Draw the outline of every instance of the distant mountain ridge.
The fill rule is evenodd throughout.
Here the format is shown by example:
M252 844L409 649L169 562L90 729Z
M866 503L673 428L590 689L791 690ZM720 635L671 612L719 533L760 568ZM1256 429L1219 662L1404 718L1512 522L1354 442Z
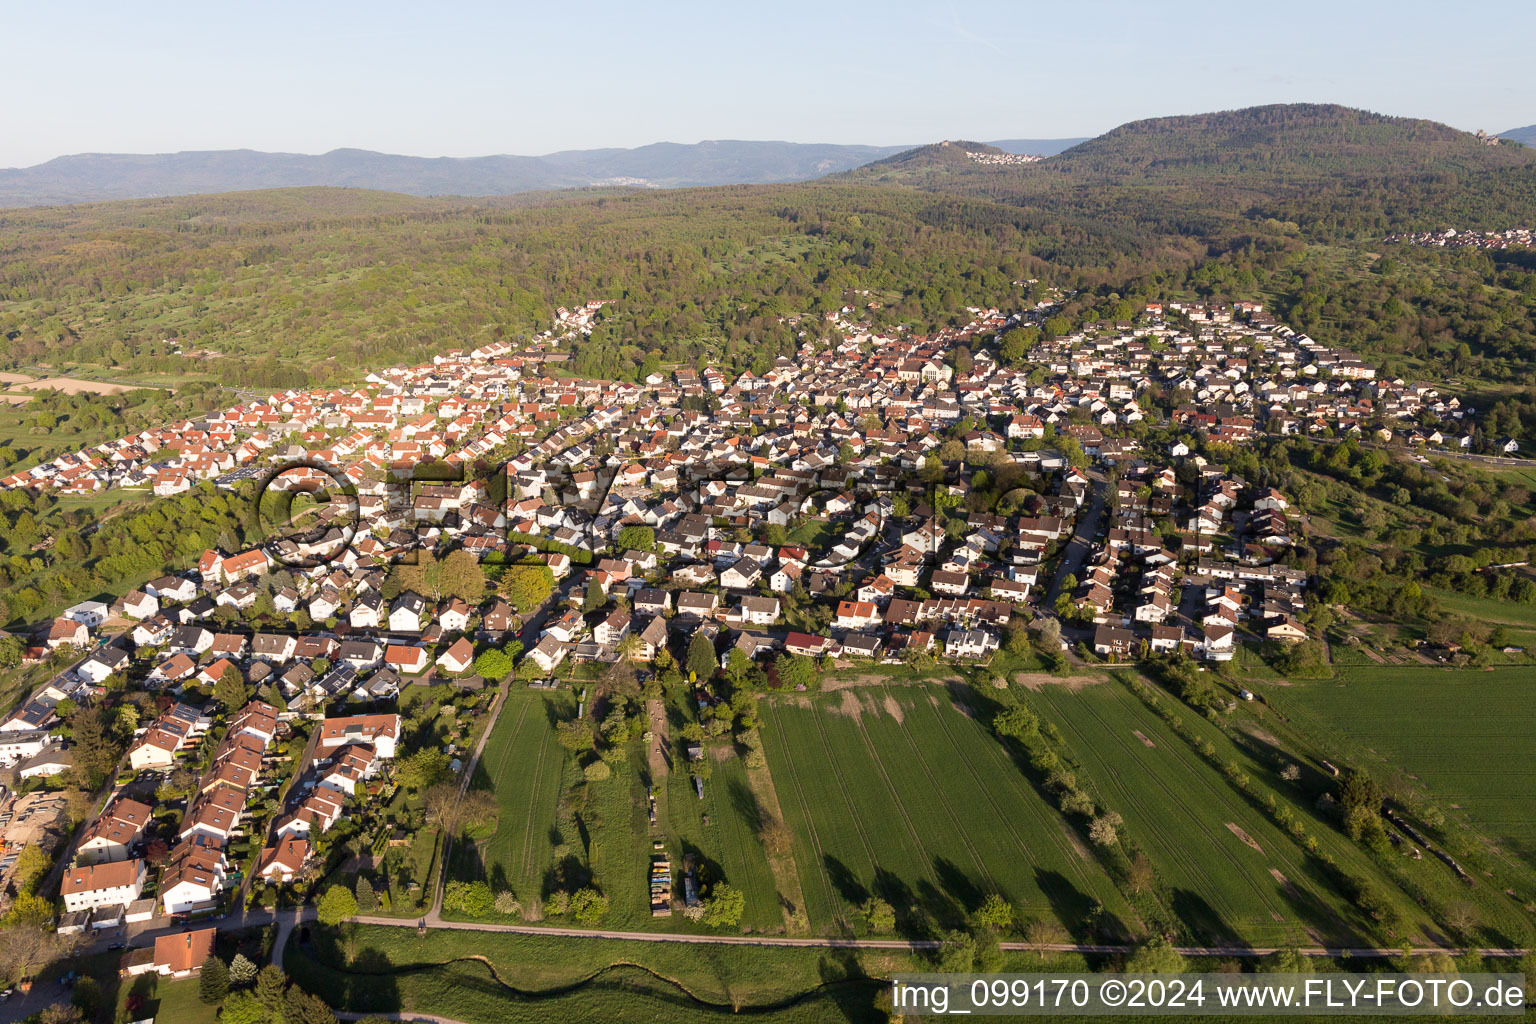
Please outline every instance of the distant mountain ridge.
M1527 146L1536 147L1536 124L1520 128L1512 129L1499 134L1501 138L1521 143Z
M621 184L662 187L773 183L805 180L853 168L911 148L906 146L877 146L729 140L713 140L694 144L658 143L631 149L569 150L538 156L498 155L468 158L427 158L395 155L357 149L337 149L318 156L245 150L191 151L172 154L83 154L61 157L32 167L0 170L0 208L308 186L363 188L425 196L445 195L486 196L538 190ZM1050 154L1082 140L1017 140L995 143L1003 151Z

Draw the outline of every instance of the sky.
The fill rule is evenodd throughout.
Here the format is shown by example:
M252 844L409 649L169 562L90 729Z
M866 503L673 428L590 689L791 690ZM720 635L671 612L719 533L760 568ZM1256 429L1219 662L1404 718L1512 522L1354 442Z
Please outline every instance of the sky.
M1296 0L1286 4L1075 0L1071 2L836 2L587 3L312 1L25 4L11 0L0 15L6 42L5 95L0 101L0 167L28 166L63 154L246 148L311 154L346 146L425 157L518 154L730 138L896 145L955 139L1087 137L1139 118L1284 102L1332 102L1496 132L1536 123L1536 91L1527 42L1536 36L1536 4L1526 0L1467 4Z

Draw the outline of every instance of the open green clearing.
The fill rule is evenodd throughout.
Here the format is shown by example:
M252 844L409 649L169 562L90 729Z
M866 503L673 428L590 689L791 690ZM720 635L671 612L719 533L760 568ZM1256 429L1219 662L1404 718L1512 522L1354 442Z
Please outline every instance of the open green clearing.
M1486 670L1372 666L1347 668L1335 679L1297 684L1268 693L1270 702L1318 736L1332 739L1343 750L1357 745L1428 790L1449 818L1465 817L1472 826L1491 835L1530 868L1536 868L1536 742L1536 668L1515 667Z
M203 1003L200 997L200 980L195 977L175 980L150 974L121 985L119 996L120 1011L117 1020L127 1019L126 999L131 992L138 990L144 993L147 1001L138 1012L137 1019L150 1019L172 1021L178 1024L215 1024L218 1006Z
M871 685L814 697L781 699L763 704L765 748L784 817L798 837L795 854L812 930L829 934L847 926L857 905L873 893L897 908L899 932L918 936L956 923L992 891L1003 895L1022 917L1056 918L1075 935L1095 900L1125 920L1125 904L1097 861L1031 785L1008 754L960 704L972 693L963 687Z
M1367 745L1340 731L1330 718L1311 713L1288 698L1309 688L1328 688L1356 674L1388 680L1405 669L1374 665L1341 669L1339 679L1295 684L1256 682L1266 701L1235 702L1233 714L1219 724L1190 713L1165 693L1156 699L1179 714L1187 729L1198 741L1210 743L1219 762L1236 766L1250 778L1249 793L1272 798L1298 820L1317 844L1317 854L1331 859L1348 877L1368 880L1380 893L1391 894L1407 930L1420 928L1428 941L1455 944L1456 921L1464 918L1484 946L1524 946L1536 938L1527 906L1536 890L1536 877L1525 863L1472 826L1464 811L1450 810L1444 828L1432 828L1411 811L1425 801L1424 786L1372 752ZM1344 769L1363 768L1401 799L1408 796L1410 815L1438 849L1449 849L1474 878L1470 883L1458 877L1448 865L1407 839L1376 854L1345 837L1336 816L1321 809L1319 799L1339 785L1326 766L1327 761ZM1299 768L1296 781L1283 781L1280 773L1288 764ZM1411 672L1450 672L1444 669L1407 669Z
M1370 944L1370 926L1334 887L1320 863L1234 787L1119 681L1074 689L1046 685L1030 698L1059 729L1086 776L1078 781L1096 788L1102 804L1123 815L1132 839L1148 854L1191 941L1310 945L1317 943ZM1223 760L1237 753L1216 729L1204 730L1191 712L1184 714L1185 723L1216 746ZM1375 874L1370 864L1332 843L1327 850L1358 873ZM1429 923L1405 901L1403 910L1418 927Z
M842 532L832 520L824 518L808 518L787 535L790 543L804 547L816 555L823 554L831 548Z

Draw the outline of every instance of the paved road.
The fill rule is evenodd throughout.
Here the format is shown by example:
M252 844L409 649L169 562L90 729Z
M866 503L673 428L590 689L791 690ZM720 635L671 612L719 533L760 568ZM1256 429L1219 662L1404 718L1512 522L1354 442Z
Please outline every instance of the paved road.
M279 968L283 967L284 948L295 927L302 923L314 920L316 916L315 908L311 907L281 911L277 916L278 926L271 958L271 962Z
M593 938L631 941L787 947L874 949L920 951L938 948L940 942L925 940L873 939L847 939L827 937L796 937L745 935L702 935L541 927L522 925L442 921L428 922L428 928L579 938ZM1123 944L1091 944L1057 943L1038 945L1021 942L1002 942L998 945L1004 950L1029 952L1037 951L1091 954L1119 954L1129 952L1134 947ZM1378 958L1400 956L1405 952L1401 947L1307 947L1297 950L1305 956ZM1176 947L1183 955L1199 957L1235 956L1240 957L1263 956L1277 952L1279 947L1222 946L1210 947ZM420 923L410 920L359 916L356 920L361 924L417 928ZM1428 955L1438 953L1461 954L1463 949L1440 947L1416 947L1409 950L1409 955ZM1485 957L1516 957L1525 955L1525 949L1489 949L1478 950Z
M1088 500L1077 516L1075 529L1059 559L1057 569L1042 605L1043 610L1053 611L1063 581L1068 574L1075 575L1081 582L1083 570L1102 517L1107 497L1107 481L1096 469L1088 473L1091 483Z

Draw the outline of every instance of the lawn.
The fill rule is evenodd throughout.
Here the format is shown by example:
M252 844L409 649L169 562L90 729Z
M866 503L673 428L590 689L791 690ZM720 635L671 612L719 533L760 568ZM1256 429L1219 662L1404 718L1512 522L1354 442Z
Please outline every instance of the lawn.
M788 534L789 543L807 548L814 556L828 552L840 535L844 525L825 518L808 518Z
M1372 666L1346 669L1337 679L1300 684L1270 693L1271 703L1347 753L1352 744L1366 749L1374 761L1397 771L1429 792L1451 820L1463 817L1474 827L1493 836L1528 868L1536 867L1536 747L1536 669L1515 667L1486 670Z
M218 1006L202 1002L200 996L200 979L196 977L174 980L151 973L132 979L124 979L118 999L118 1020L130 1019L127 1015L126 1000L130 993L137 992L145 996L145 1003L131 1019L151 1019L179 1024L215 1024Z
M763 705L765 748L785 820L798 836L795 854L812 931L833 934L855 925L855 908L872 893L882 896L897 910L899 932L920 936L957 923L993 891L1009 901L1021 918L1056 918L1075 935L1095 900L1123 919L1125 904L1100 865L1026 779L1011 758L963 704L974 696L968 688L930 685L852 687L821 696L776 699Z
M1123 815L1130 837L1149 857L1191 942L1308 945L1316 943L1370 944L1370 925L1333 886L1322 864L1232 786L1226 778L1119 681L1084 687L1045 686L1028 697L1046 720L1057 725L1080 767L1079 782L1095 790L1100 804ZM1238 753L1218 730L1206 727L1192 712L1182 714L1185 724L1216 747L1223 761ZM1362 856L1331 841L1325 851L1355 873L1376 874ZM1418 927L1429 923L1404 900L1403 911ZM1244 768L1253 776L1263 769L1249 763Z

